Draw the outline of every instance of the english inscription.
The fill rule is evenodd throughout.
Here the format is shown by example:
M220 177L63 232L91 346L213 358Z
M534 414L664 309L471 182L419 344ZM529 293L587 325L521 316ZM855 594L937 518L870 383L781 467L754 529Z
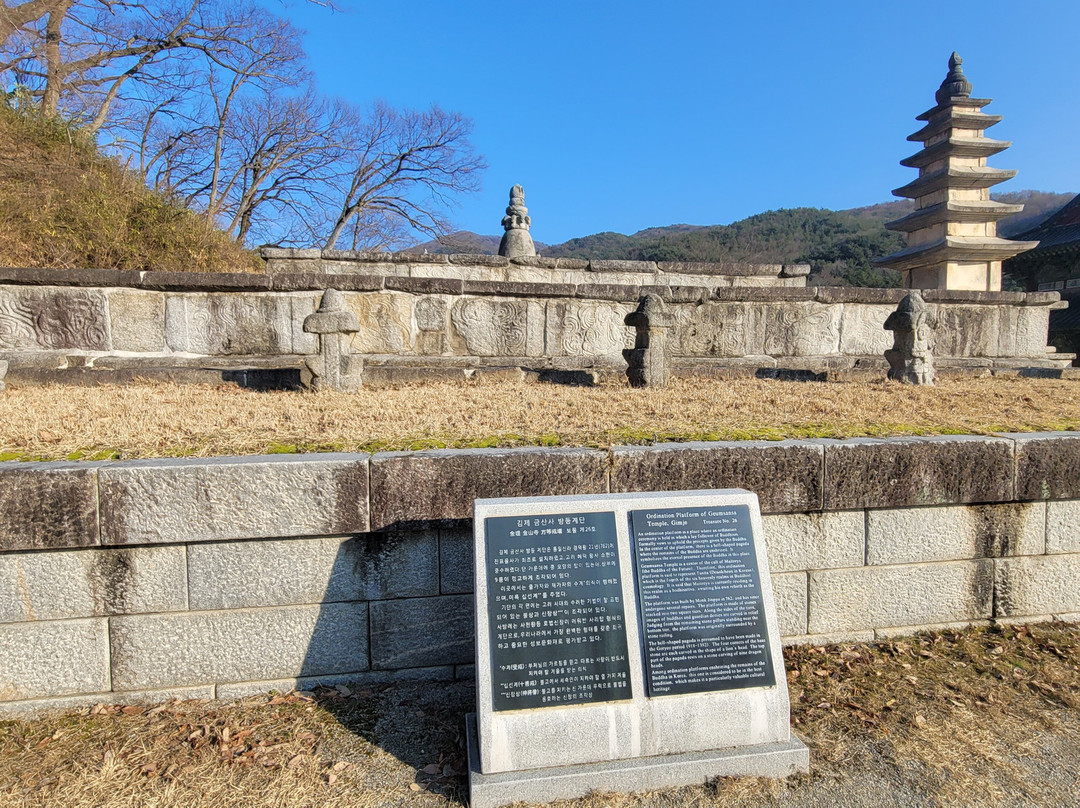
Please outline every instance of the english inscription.
M746 505L631 511L630 518L648 692L649 697L775 685L749 509Z
M491 517L485 520L489 628L492 657L493 710L498 711L631 699L631 692L625 619L614 512Z

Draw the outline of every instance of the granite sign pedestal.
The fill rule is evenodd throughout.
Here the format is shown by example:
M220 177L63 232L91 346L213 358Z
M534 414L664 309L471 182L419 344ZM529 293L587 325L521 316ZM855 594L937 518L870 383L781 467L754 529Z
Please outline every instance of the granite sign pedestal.
M477 713L468 717L471 805L475 808L497 807L513 801L543 802L601 791L636 791L698 783L717 776L784 776L808 769L809 751L790 731L790 708L757 497L743 490L702 491L479 500L475 501Z

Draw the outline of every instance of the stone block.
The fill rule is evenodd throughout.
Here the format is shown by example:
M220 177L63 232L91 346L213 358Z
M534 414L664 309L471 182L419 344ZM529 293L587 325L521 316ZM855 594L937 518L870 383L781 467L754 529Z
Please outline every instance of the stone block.
M0 555L0 622L11 622L66 619L146 612L177 611L187 609L187 594L184 546L110 550L88 550Z
M412 453L377 453L371 457L371 525L373 530L407 529L429 521L472 519L475 498L558 495L576 493L603 493L607 491L607 455L603 452L585 449L528 449L437 450Z
M379 275L352 273L288 272L274 274L272 278L273 290L281 292L314 291L320 292L328 288L333 288L343 292L364 292L381 291L384 287L384 275Z
M903 626L913 626L987 618L991 616L994 581L994 560L901 565L810 572L808 634L823 634Z
M298 294L290 295L291 317L292 332L291 336L293 353L301 355L311 355L319 353L320 348L318 334L304 331L303 325L307 317L315 313L322 298L321 294L311 293L313 294Z
M24 287L7 286L0 288L0 350L68 350L107 351L110 347L108 318L104 294L100 291L46 286Z
M616 273L656 273L658 269L656 262L648 261L617 260L590 260L588 267L589 272Z
M108 631L108 620L104 618L17 623L0 625L0 702L106 691L110 689Z
M1020 500L1063 499L1080 499L1080 434L1063 432L1008 435L1015 442L1016 464L1016 498Z
M1068 500L1047 502L1046 525L1046 553L1051 554L1080 552L1080 500Z
M1080 553L1003 559L996 561L995 590L995 616L1012 617L1079 612L1080 606Z
M0 271L0 284L29 285L35 286L52 285L70 287L114 287L133 286L137 284L141 273L137 271L131 271L100 269L77 269L33 267L29 268L3 267Z
M936 355L951 357L992 357L998 355L999 311L997 306L977 305L966 305L944 301L931 307L937 319L937 324L934 329L935 341L934 351ZM936 300L936 296L927 294L926 301Z
M763 534L768 553L770 569L774 573L792 570L804 570L863 566L865 556L865 519L862 511L777 514L763 516Z
M201 610L371 600L383 598L436 595L439 591L438 544L435 531L419 533L366 534L352 538L325 538L195 544L188 547L188 569L191 610Z
M387 276L384 281L384 288L388 291L395 291L413 294L419 294L462 295L463 281L456 278L432 277L405 277Z
M0 463L0 551L93 546L99 544L97 472L84 466L66 463Z
M761 352L771 356L814 356L835 354L839 352L842 308L813 302L792 303L782 305L773 305L765 307L755 307L754 311L763 321L763 344Z
M961 631L976 627L988 627L992 624L990 620L967 620L933 624L925 624L914 626L883 628L874 631L874 640L878 641L910 636L922 632L950 632Z
M472 593L474 589L474 545L473 530L471 524L467 527L456 529L451 528L439 530L440 590L442 594L465 594Z
M102 465L99 472L102 543L111 545L209 541L251 538L362 533L367 531L367 455L327 454L302 457L283 456L139 461Z
M830 510L992 502L1007 502L1013 500L1012 444L1006 439L972 436L934 436L917 438L863 439L841 441L821 440L825 452L824 509Z
M272 280L270 276L256 273L194 272L164 271L147 271L142 273L138 286L143 289L176 292L266 292L272 289Z
M368 620L367 603L333 603L320 606L309 605L261 609L115 617L110 619L112 680L114 689L127 690L347 673L368 670Z
M571 301L551 300L546 307L547 318L545 343L548 356L587 357L591 359L610 357L622 366L621 350L633 347L633 330L624 324L625 316L636 308L634 304L592 300L575 299Z
M693 308L679 307L674 311L677 324L673 334L676 355L699 357L742 357L751 354L761 354L763 349L763 335L761 319L749 305L739 302L710 302Z
M784 646L822 646L839 644L862 643L867 643L875 641L875 632L871 630L847 631L833 633L808 635L807 634L786 636L782 638Z
M631 303L637 303L642 294L641 286L635 285L603 284L578 284L571 294L579 298L599 300L607 300Z
M370 604L371 614L371 661L373 669L391 669L422 667L450 664L466 664L474 661L474 632L473 599L471 595L450 595L441 597L381 601Z
M1008 504L871 510L867 512L867 564L879 565L1039 554L1044 553L1045 507L1044 503L1032 504L1006 503Z
M805 635L807 629L808 599L807 572L790 572L788 573L772 573L771 580L777 615L779 633L783 636Z
M510 260L507 256L476 254L452 254L447 258L451 264L496 267L505 267L510 265Z
M530 297L573 296L576 287L570 284L558 284L523 282L497 281L485 281L465 280L463 284L463 293L468 294L510 297Z
M161 353L165 348L165 296L159 292L118 289L106 291L112 351L148 352Z
M167 293L165 303L165 334L167 346L173 351L205 355L280 355L293 353L292 335L293 331L291 299L289 295L204 293Z
M892 335L883 328L884 322L894 310L895 306L882 305L876 306L850 303L843 305L840 324L840 353L845 355L866 356L879 356L892 347Z
M742 441L736 442L661 444L649 447L614 447L611 452L613 466L611 488L613 492L660 491L741 488L757 493L762 513L790 513L821 509L822 447L812 441Z
M451 342L456 347L455 352L476 356L526 356L530 342L528 310L531 302L520 298L503 299L493 298L463 298L455 301L450 310L450 318L452 327Z

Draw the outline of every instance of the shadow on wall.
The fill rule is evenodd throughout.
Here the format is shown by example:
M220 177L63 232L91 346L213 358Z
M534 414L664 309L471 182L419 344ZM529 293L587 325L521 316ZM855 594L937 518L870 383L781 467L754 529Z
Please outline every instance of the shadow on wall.
M349 731L419 771L418 783L434 792L465 795L465 714L475 708L471 666L474 660L474 627L472 585L472 524L455 523L454 527L358 535L349 539L315 539L307 550L316 552L298 563L326 567L333 552L333 559L297 687L314 691L321 704Z

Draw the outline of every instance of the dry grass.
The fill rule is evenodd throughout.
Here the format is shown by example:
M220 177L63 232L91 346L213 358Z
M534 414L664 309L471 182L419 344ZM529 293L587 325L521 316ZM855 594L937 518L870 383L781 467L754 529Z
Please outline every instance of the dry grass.
M696 806L825 805L837 789L846 805L907 804L901 796L915 792L921 805L1000 805L1075 804L1080 743L1080 626L1056 624L934 633L877 645L849 645L787 649L786 656L794 728L811 748L811 774L782 782L725 779L705 785L633 795L598 795L557 803L564 808ZM472 691L468 682L318 691L317 695L259 696L226 705L203 702L174 702L152 709L103 707L41 718L0 722L0 805L95 807L145 806L199 808L226 806L416 806L463 805L467 792L463 746L464 713L472 709Z
M812 383L763 380L678 380L664 390L637 390L618 384L579 388L521 382L439 384L363 390L357 394L273 392L261 393L238 388L138 383L123 387L51 387L10 389L0 397L0 459L41 458L200 456L302 451L363 451L441 447L548 445L599 446L670 441L874 436L1080 429L1080 385L1073 381L991 378L945 381L933 388L904 386L886 382Z

